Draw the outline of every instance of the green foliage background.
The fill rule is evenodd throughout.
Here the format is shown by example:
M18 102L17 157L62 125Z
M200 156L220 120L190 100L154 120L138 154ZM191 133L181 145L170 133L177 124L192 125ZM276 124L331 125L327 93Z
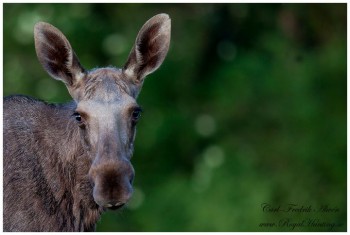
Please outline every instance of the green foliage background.
M297 227L293 230L288 226L264 227L258 226L263 222L277 222L288 217L293 224L309 218L343 225L336 227L332 231L346 231L346 97L347 91L346 46L346 4L4 4L4 82L4 95L15 94L26 94L51 102L65 102L71 99L63 84L50 78L41 67L36 57L33 38L33 27L36 21L46 21L61 29L70 41L84 67L89 69L110 65L121 67L126 60L139 29L148 18L163 11L172 17L172 38L170 51L162 67L147 79L138 100L145 110L138 127L133 162L136 172L134 197L124 210L104 214L97 227L97 231L329 231L327 227ZM262 210L261 203L285 207L290 203L306 206L310 205L315 209L325 205L339 208L339 212L329 213L269 213Z

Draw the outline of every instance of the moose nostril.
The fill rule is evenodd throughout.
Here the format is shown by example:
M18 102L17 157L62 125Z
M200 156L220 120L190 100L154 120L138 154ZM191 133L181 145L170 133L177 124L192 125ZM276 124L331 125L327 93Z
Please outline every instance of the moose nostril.
M103 206L107 208L114 207L120 207L124 205L126 203L124 202L119 201L117 202L113 202L107 203Z
M116 210L120 208L126 204L123 202L110 202L112 203L108 203L104 205L104 207L112 210Z
M124 202L117 202L113 205L116 206L121 206L125 204Z
M132 174L129 180L129 183L132 185L134 178L134 174Z

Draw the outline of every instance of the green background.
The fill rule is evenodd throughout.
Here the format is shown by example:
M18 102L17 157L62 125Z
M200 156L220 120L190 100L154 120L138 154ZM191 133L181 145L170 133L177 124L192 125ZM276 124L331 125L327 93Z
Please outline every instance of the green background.
M346 4L4 4L4 82L4 95L15 94L26 94L51 102L65 102L71 99L63 84L48 77L36 58L33 37L33 27L36 21L46 21L56 26L66 35L84 67L89 69L110 65L121 67L126 60L138 31L146 20L156 14L164 12L172 17L172 34L170 51L161 68L147 78L138 101L145 110L138 126L133 163L136 172L134 196L126 208L116 212L106 212L97 225L97 231L330 231L329 227L316 226L292 227L279 224L281 219L290 219L290 224L312 219L337 225L332 231L346 231L346 97L347 91L346 46ZM262 202L285 208L291 203L317 210L322 206L338 208L339 212L276 212L263 212ZM276 223L275 227L263 227L262 223Z

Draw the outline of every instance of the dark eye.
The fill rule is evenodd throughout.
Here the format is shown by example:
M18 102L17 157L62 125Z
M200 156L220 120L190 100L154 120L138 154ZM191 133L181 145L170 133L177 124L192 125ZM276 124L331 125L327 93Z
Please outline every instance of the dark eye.
M82 120L81 115L79 113L75 112L73 115L75 118L77 122L81 122Z
M132 115L132 120L133 122L137 122L141 115L142 111L142 109L140 108L135 108L137 109L133 110Z

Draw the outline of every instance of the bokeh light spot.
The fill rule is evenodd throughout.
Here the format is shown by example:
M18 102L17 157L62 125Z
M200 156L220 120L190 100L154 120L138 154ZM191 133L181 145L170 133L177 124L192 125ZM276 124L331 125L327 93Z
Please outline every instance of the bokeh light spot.
M13 30L14 37L19 43L23 44L27 44L31 43L34 39L33 38L33 29L36 22L40 21L40 17L38 13L35 11L31 11L33 12L26 12L18 16L17 26L17 30Z
M193 177L192 185L194 191L199 193L203 192L209 187L211 180L212 177L211 168L207 168L209 167L201 161L196 164L196 165Z
M221 147L213 145L214 146L210 146L204 151L203 156L205 164L210 167L213 168L219 167L224 161L224 153Z
M111 55L113 56L122 54L126 49L126 42L125 37L120 34L112 34L108 36L107 36L104 41L103 44L103 49L106 54Z
M203 115L198 116L195 122L195 127L198 133L203 136L207 137L211 135L215 132L216 128L216 123L214 119L211 115L205 114L201 114Z

